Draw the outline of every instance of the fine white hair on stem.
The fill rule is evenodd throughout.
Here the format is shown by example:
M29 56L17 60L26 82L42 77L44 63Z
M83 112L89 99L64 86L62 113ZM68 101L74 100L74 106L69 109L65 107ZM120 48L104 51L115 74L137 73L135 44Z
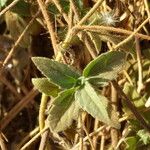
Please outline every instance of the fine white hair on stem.
M114 16L114 12L112 11L110 12L106 12L102 13L99 15L100 21L102 25L105 25L112 26L110 25L115 26L116 22L120 22L119 21L117 18L117 17Z

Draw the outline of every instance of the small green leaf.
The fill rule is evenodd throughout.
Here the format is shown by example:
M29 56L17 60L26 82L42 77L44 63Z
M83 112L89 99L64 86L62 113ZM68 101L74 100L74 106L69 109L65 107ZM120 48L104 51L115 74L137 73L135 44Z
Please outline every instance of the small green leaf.
M150 144L150 135L148 131L144 130L139 130L137 134L140 138L140 142L141 140L145 145Z
M97 118L101 121L111 126L116 128L120 128L119 122L118 121L117 114L114 113L116 112L113 112L112 119L110 119L111 113L110 115L111 108L109 106L107 98L101 95L98 95L94 88L87 82L85 82L85 85L76 91L75 95L75 99L79 101L79 103L81 106L83 110L85 110L95 118Z
M129 137L125 139L126 146L125 150L137 150L137 148L138 138L135 136L131 136L133 137Z
M6 4L8 0L0 0L0 10L2 6L3 8Z
M62 131L68 128L72 123L72 121L77 119L80 107L79 106L78 102L74 100L74 95L75 89L73 88L71 89L66 90L62 92L61 92L59 96L53 101L52 106L50 110L48 118L49 124L50 127L53 131L58 132Z
M117 73L122 69L125 62L125 54L124 52L116 51L111 51L106 53L105 53L101 55L94 60L89 63L86 67L83 72L83 76L87 77L94 76L97 78L97 77L110 80L115 79L117 77Z
M33 77L32 82L35 87L36 88L41 92L49 96L51 96L56 97L60 91L60 89L56 85L46 78L34 78Z
M19 16L23 17L27 17L31 16L31 3L24 0L20 0L15 6L11 8L11 11L18 14ZM14 1L12 0L8 0L8 4L12 3Z
M56 15L60 14L59 10L57 8L54 3L49 3L48 7L48 11L53 14ZM68 0L62 0L64 1L59 1L59 3L61 7L62 9L63 7L63 11L67 13L68 13L69 9L69 5L70 7L69 3L70 4Z
M137 91L135 87L130 84L131 83L126 82L124 85L124 86L123 90L126 95L128 95L129 99L131 99L134 104L139 110L145 107L145 102L146 100L144 96L142 97ZM124 107L123 108L124 112L129 116L131 113L132 115L132 113L128 107L129 106L125 106L127 105L122 101Z
M80 75L75 71L68 66L64 64L60 63L56 61L54 61L50 59L42 57L32 57L32 60L39 70L48 78L54 83L63 88L69 88L73 87Z

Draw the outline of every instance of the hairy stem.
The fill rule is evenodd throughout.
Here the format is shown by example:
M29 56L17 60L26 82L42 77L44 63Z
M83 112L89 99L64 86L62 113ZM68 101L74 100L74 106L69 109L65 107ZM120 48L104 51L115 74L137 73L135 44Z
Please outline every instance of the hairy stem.
M40 131L44 128L45 124L45 112L46 108L47 104L46 106L48 100L48 96L42 93L41 101L40 105L39 114L39 123Z

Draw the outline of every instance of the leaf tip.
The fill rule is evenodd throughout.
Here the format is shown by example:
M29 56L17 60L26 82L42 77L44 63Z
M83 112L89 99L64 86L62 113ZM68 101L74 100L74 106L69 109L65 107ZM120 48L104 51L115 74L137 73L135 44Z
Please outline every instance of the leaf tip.
M35 63L36 63L38 59L37 58L39 57L31 57L32 62Z

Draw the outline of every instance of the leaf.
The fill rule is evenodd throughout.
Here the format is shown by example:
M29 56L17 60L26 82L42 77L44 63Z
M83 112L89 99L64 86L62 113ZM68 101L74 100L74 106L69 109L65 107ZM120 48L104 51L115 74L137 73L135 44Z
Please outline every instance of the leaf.
M109 83L108 84L109 80L107 79L101 78L97 78L93 76L94 77L87 78L88 81L93 85L99 87L104 87L108 85Z
M49 12L55 15L61 14L60 13L54 3L50 3L48 6L48 11L51 11ZM68 13L69 9L69 5L70 7L69 2L68 0L62 0L64 1L59 1L59 3L61 7L62 9L63 7L63 11L67 13Z
M56 85L46 78L34 78L33 77L32 82L36 89L37 89L42 93L47 94L45 95L56 97L60 91L60 89Z
M98 54L100 53L102 45L102 41L97 33L94 33L90 32L88 33L91 39L92 40Z
M77 119L80 107L79 106L78 102L74 100L74 95L75 89L73 88L71 89L66 90L62 92L61 92L59 96L53 101L52 106L50 110L48 118L49 124L50 127L53 131L58 132L62 131L69 127L71 125L72 121Z
M126 82L124 85L123 91L127 96L128 94L129 99L131 99L136 107L140 110L140 109L145 107L145 101L146 101L145 97L141 97L139 93L137 92L135 87L131 85L129 84L131 83ZM129 109L128 106L127 107L125 103L123 103L124 107L124 110L127 115L133 114L132 113Z
M31 3L24 0L19 0L19 2L17 2L17 3L13 8L12 6L11 11L18 14L19 16L24 17L30 17L31 15ZM14 1L12 0L8 0L8 4L12 3Z
M77 79L79 78L79 74L71 69L71 68L66 65L52 60L47 58L41 57L32 57L32 60L39 70L48 78L54 83L63 88L70 88L75 84Z
M137 146L138 138L136 136L132 136L125 139L126 146L125 150L136 150Z
M12 39L16 41L20 36L20 35L24 30L28 23L27 20L26 20L23 18L18 14L11 11L7 11L5 14L5 19L7 27L8 31L9 29L9 34L14 38ZM31 36L30 31L29 31L25 32L25 33L21 41L19 42L19 46L21 46L23 48L28 48L31 43Z
M141 140L145 145L150 144L150 136L149 132L143 129L144 130L139 130L137 133L137 134L140 138L140 142Z
M7 1L8 0L0 0L0 10L2 6L3 7L6 5Z
M95 118L96 118L105 123L111 126L116 128L120 128L120 126L117 119L117 113L116 115L114 111L112 116L113 118L113 120L110 119L110 109L107 98L101 95L98 95L97 93L91 85L87 82L85 82L85 85L78 90L75 94L75 99L79 101L79 103L81 106L83 110L85 110Z
M83 76L87 77L94 76L97 78L99 77L100 78L107 79L111 80L116 78L117 77L117 73L122 69L125 62L125 54L124 52L116 51L111 51L106 53L105 53L101 55L94 60L89 63L86 67L83 72Z

